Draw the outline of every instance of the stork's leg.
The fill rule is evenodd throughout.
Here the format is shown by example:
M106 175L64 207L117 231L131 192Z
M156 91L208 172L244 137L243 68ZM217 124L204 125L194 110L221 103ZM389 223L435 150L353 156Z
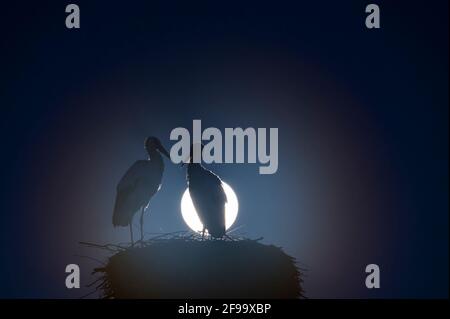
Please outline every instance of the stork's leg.
M202 236L202 240L204 240L205 231L205 227L203 227Z
M145 210L143 206L141 210L140 222L140 226L141 240L141 244L142 244L144 239L143 230L143 220L144 212Z
M131 243L132 248L134 245L133 234L132 223L131 221L129 226L130 226Z

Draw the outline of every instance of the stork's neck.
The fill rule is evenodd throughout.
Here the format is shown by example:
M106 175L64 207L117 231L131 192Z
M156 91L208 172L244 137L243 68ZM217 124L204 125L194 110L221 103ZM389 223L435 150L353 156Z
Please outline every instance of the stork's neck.
M192 174L196 172L197 171L202 170L204 169L202 165L199 163L188 163L187 173L187 177L192 176Z
M163 162L161 154L155 149L150 149L148 150L147 150L149 158L150 161Z

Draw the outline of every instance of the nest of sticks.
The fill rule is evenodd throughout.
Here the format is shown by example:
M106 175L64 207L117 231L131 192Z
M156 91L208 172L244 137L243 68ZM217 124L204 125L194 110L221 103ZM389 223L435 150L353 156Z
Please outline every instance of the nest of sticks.
M220 240L204 239L198 234L186 232L177 232L153 237L147 240L138 242L133 245L101 245L83 242L82 245L107 250L112 254L103 267L95 268L92 273L99 277L88 286L99 292L103 298L164 299L225 298L304 298L304 293L302 287L303 275L297 266L294 258L288 255L279 247L260 243L261 238L253 240L241 237L228 237Z

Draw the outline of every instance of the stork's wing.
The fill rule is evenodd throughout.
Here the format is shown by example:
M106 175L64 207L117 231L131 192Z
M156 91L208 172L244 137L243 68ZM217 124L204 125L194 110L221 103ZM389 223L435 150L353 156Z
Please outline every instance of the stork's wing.
M227 201L226 193L223 188L222 182L218 176L208 170L205 169L200 175L192 176L189 182L189 191L196 210L204 226L213 237L222 237L225 233L225 205Z
M127 190L134 187L142 175L142 171L145 167L146 161L140 160L134 163L127 171L124 175L119 182L117 186L117 192L119 193Z
M134 163L127 171L118 183L113 215L113 226L125 226L129 225L135 212L139 209L140 201L139 195L136 191L139 187L142 176L142 173L145 169L145 161L140 160Z
M222 203L226 203L227 199L225 191L224 191L221 179L215 174L211 171L203 168L204 172L200 175L191 178L196 180L195 183L197 187L193 188L198 188L199 196L203 194L208 194L206 198L214 202Z
M225 191L224 191L221 179L216 175L213 173L211 171L209 177L211 181L210 185L212 186L210 189L210 193L212 198L217 201L220 202L226 203L227 199Z

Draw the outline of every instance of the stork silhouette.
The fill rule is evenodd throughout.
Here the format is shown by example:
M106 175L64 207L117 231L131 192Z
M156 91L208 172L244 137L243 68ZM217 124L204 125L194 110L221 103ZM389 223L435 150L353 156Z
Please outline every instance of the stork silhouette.
M221 238L226 235L225 216L225 205L227 201L226 193L223 188L221 179L215 174L201 165L201 163L194 163L192 159L194 151L199 151L192 144L190 151L189 162L187 165L187 178L189 193L197 213L203 225L202 238L204 238L205 230L214 238ZM200 151L203 149L203 145L200 146Z
M133 237L132 220L134 216L139 210L141 211L140 222L141 241L143 241L143 217L145 209L148 205L151 198L160 188L164 169L164 165L161 153L170 158L169 154L156 137L148 137L145 141L145 148L149 156L149 160L138 160L132 165L118 183L113 216L113 226L130 226L131 244L134 245Z

